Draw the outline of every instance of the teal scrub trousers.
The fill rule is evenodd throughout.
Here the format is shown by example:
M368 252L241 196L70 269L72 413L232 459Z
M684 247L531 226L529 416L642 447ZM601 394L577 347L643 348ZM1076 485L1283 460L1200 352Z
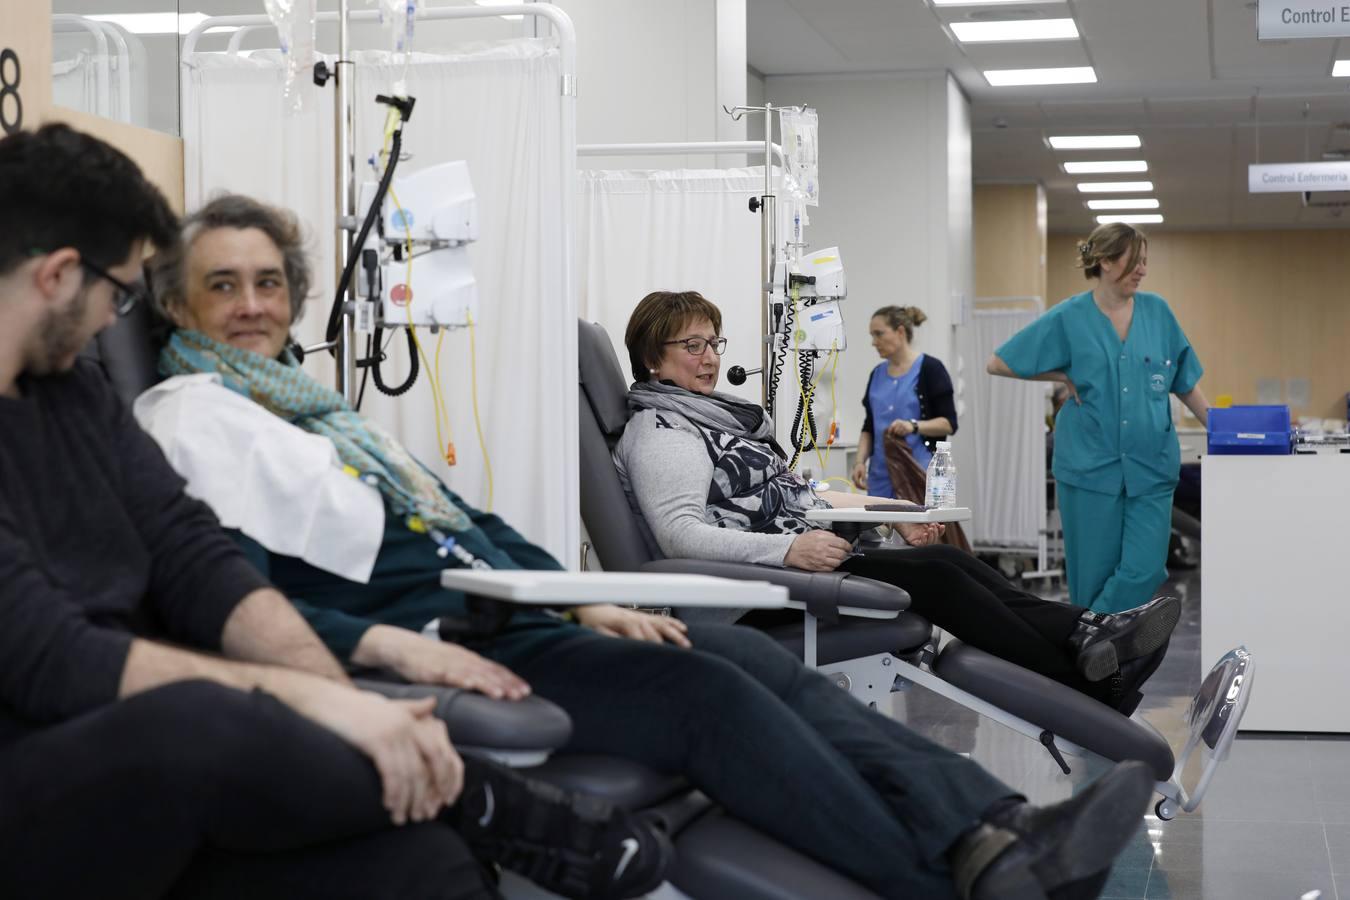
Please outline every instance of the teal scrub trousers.
M1071 602L1105 614L1120 612L1147 603L1167 577L1166 562L1170 536L1174 486L1158 492L1132 497L1122 491L1113 495L1067 485L1061 481L1055 486L1064 533L1066 570Z

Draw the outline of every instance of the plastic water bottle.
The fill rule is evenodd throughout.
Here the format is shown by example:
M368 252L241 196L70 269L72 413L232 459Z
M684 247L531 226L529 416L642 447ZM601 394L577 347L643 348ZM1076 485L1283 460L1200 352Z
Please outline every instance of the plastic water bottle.
M927 471L925 503L929 508L938 508L943 509L956 507L956 468L952 459L950 442L942 441L937 443L936 450L931 459Z

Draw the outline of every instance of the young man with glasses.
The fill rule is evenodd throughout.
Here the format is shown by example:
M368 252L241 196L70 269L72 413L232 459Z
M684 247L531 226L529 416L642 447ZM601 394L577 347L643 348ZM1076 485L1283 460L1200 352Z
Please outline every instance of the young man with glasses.
M429 700L397 703L353 688L342 668L285 599L250 565L205 505L184 495L180 479L80 349L146 294L140 278L145 249L175 244L179 224L163 198L126 156L95 138L56 124L0 139L0 849L0 895L19 897L173 897L478 898L497 895L466 846L530 870L570 896L628 896L661 882L666 842L620 813L523 780L491 764L459 758ZM631 840L655 851L632 860ZM606 873L626 870L624 888Z

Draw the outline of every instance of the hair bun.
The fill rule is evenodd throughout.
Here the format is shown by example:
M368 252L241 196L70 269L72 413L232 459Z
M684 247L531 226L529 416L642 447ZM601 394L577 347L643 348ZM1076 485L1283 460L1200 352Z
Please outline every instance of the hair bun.
M1080 256L1085 260L1089 258L1092 250L1092 243L1089 239L1088 241L1081 241L1077 243L1077 249Z

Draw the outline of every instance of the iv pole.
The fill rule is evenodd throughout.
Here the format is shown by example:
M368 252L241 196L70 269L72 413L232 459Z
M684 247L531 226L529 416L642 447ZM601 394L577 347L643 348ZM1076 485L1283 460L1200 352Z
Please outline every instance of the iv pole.
M776 397L770 397L769 384L777 338L771 327L770 306L774 275L777 237L775 211L776 198L772 186L773 152L773 104L767 103L761 107L738 106L733 108L723 106L723 110L736 122L747 112L764 112L764 193L759 197L751 197L749 205L750 211L761 215L761 331L763 336L761 351L761 404L771 418L775 419Z
M354 65L350 56L348 23L350 0L338 0L338 51L334 73L336 77L335 104L335 170L337 205L337 229L335 237L336 265L335 275L339 283L352 251L352 226L356 224L355 193L355 93ZM354 305L355 300L354 287L349 284L341 315L340 326L336 339L336 389L350 405L355 403L355 355L356 351Z

